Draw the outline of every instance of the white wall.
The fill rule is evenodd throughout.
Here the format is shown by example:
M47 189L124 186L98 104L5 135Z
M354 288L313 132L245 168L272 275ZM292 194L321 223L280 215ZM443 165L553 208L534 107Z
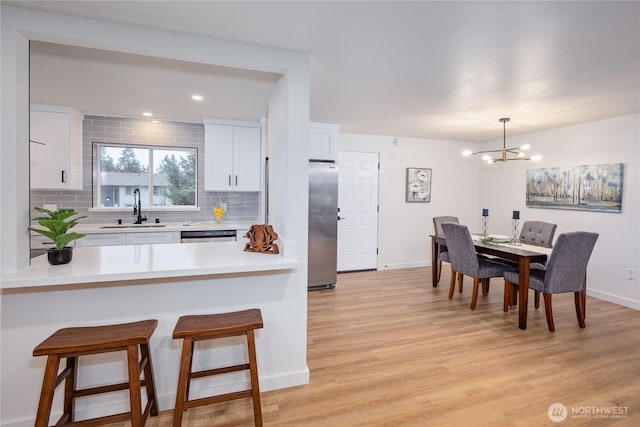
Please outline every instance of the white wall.
M263 300L269 318L264 321L281 340L269 350L269 358L263 358L261 377L270 389L308 383L308 370L306 365L307 229L307 129L309 118L309 85L308 56L297 53L206 38L23 9L1 4L0 9L2 42L0 80L2 92L0 160L1 181L0 185L0 238L3 250L0 254L0 271L4 273L26 267L29 258L27 226L29 222L28 123L28 39L39 40L232 67L280 73L284 76L268 105L278 121L278 139L270 142L275 153L286 158L281 160L283 178L272 185L271 192L286 194L280 205L279 232L284 239L297 243L294 251L304 267L285 275L260 275L249 278L233 277L209 280L213 287L222 282L231 289L238 289L230 298L242 293L242 284L249 280L269 293L269 301ZM29 293L1 292L0 299L2 321L0 331L0 369L2 376L0 426L22 426L33 425L41 378L44 371L44 358L32 358L30 350L55 329L55 325L40 317L33 306L25 304L19 309L12 303L24 296L28 301ZM74 314L77 324L93 324L101 321L93 316L99 308L100 300L85 300L81 291L73 294L78 300L68 302L76 307ZM159 391L162 409L168 409L171 401L170 390ZM243 308L241 302L253 305L254 294L239 299L233 309ZM120 313L118 318L139 315L133 308L130 313ZM213 304L207 306L215 313L221 310ZM31 335L26 339L23 330L29 330ZM35 291L32 298L43 298Z
M600 234L589 265L588 278L588 294L606 300L640 310L640 282L637 275L640 264L639 194L640 138L640 115L631 115L509 138L507 128L507 146L517 146L527 143L532 145L532 152L538 152L544 156L540 163L520 162L482 166L479 175L480 208L490 208L490 232L511 234L511 214L513 210L521 210L521 220L541 220L558 224L556 235L564 232L582 230L592 231ZM525 200L526 168L592 165L602 163L624 163L624 173L622 213L602 213L598 212L526 208ZM635 269L636 281L627 280L627 268ZM488 148L502 146L500 141L484 144Z
M430 240L428 236L434 232L432 218L436 216L447 215L458 216L462 223L473 224L476 220L479 200L478 191L478 166L467 162L460 154L466 144L453 141L427 140L412 138L398 138L397 146L393 142L395 137L387 136L340 133L338 141L338 151L378 152L380 161L379 182L379 203L380 207L378 231L379 235L378 245L379 249L378 269L395 269L430 265L431 255ZM405 203L406 171L407 167L432 168L431 203Z

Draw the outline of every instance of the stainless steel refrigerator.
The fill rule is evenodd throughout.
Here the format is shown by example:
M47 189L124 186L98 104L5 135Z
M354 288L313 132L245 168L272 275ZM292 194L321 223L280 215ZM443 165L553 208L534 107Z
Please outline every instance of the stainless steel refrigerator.
M309 161L309 212L308 277L308 290L335 288L337 275L337 229L338 207L338 169L336 164L331 162L325 162Z

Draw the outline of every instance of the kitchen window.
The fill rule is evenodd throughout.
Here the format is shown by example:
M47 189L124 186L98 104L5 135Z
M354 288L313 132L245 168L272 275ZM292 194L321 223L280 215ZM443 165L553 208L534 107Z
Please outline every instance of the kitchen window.
M142 207L153 208L197 207L197 148L157 146L141 146L101 143L93 143L94 162L94 208L128 208L134 205L134 190L139 188Z

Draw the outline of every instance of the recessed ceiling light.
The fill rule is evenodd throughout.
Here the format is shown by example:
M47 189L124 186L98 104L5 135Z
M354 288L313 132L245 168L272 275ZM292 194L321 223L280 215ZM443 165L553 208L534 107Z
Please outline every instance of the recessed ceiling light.
M197 101L201 101L203 100L203 96L199 95L192 95L191 99Z
M143 116L148 117L152 117L153 115L152 113L148 112L143 112L143 114L142 112Z

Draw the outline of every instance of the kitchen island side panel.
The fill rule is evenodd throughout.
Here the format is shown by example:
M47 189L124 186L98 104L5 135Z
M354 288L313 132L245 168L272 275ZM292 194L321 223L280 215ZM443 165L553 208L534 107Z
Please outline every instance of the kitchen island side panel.
M289 320L305 316L304 293L292 289L291 273L279 271L266 273L216 275L200 279L186 278L160 279L143 281L115 282L53 287L3 290L1 303L2 337L2 427L33 426L45 364L46 357L32 357L33 348L55 330L63 327L120 323L153 318L160 322L151 339L151 350L160 410L172 409L174 404L182 340L172 340L172 330L181 315L226 312L258 307L262 312L265 328L255 331L261 392L309 383L309 374L306 364L305 333ZM112 380L124 380L126 376L126 359L123 352L81 358L79 378L80 386L100 385ZM242 360L247 356L244 343L238 336L221 340L214 345L206 345L194 361L194 368L205 369L210 359L219 363ZM129 401L125 392L79 401L77 407L80 418L126 410ZM194 396L207 392L225 392L239 390L249 383L243 372L193 384ZM53 416L60 415L62 394L57 392Z

